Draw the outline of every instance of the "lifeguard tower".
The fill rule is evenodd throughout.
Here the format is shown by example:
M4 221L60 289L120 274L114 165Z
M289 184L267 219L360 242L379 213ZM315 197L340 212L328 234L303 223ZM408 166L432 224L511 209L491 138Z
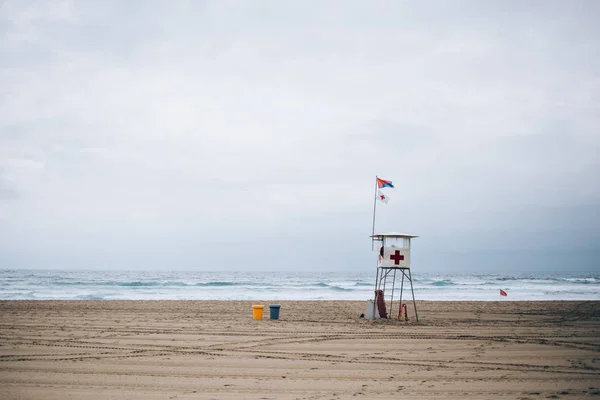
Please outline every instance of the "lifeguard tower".
M416 320L418 323L418 316L410 267L411 263L411 239L419 236L395 232L375 234L371 236L375 249L379 251L378 258L374 301L368 303L366 317L371 319L380 318L387 318L393 315L395 284L398 271L401 275L401 281L399 291L399 298L397 302L399 320L402 309L403 287L405 283L405 277L410 284L414 310ZM386 306L386 289L391 286L388 298L389 302L389 312Z

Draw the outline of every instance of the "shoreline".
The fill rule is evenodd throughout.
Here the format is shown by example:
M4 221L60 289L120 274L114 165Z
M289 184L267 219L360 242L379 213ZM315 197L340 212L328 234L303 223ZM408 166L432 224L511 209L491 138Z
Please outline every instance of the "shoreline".
M0 286L5 288L0 295L1 300L191 300L306 301L366 301L373 298L376 276L375 271L306 273L302 272L281 272L270 274L254 272L156 271L152 272L136 271L59 271L55 270L30 272L8 270L0 273ZM521 274L517 275L504 273L473 274L453 272L438 274L419 272L414 270L414 294L418 300L429 301L600 301L600 273L581 274L571 273L554 274L550 273ZM386 294L399 298L401 279L395 285L391 283L386 287ZM411 286L405 282L404 297L411 297ZM500 290L504 291L509 295L502 298Z

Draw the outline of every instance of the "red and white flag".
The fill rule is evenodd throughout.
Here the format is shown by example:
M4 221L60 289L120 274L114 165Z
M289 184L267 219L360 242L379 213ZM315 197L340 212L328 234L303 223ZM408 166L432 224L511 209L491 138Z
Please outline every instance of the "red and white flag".
M384 203L387 204L389 199L389 196L385 195L382 191L378 190L378 193L377 198Z
M503 296L507 296L507 294L504 290L500 289L500 295Z

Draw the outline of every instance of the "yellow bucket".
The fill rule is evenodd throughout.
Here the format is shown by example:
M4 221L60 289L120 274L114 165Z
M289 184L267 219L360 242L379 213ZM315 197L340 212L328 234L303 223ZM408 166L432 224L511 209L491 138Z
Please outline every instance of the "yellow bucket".
M252 306L253 312L253 319L256 320L262 320L263 318L263 313L264 305L254 305Z

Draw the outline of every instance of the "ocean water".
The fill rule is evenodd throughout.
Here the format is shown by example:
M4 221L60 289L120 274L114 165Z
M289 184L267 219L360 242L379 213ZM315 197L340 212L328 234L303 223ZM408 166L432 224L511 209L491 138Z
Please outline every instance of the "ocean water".
M159 300L366 300L373 297L376 270L371 273L346 273L340 272L318 273L263 272L259 273L239 272L155 271L62 271L40 270L0 270L0 300ZM576 275L562 274L525 274L519 275L497 274L442 274L420 273L413 270L414 293L417 300L473 300L482 301L505 300L600 300L600 273ZM397 299L400 280L399 273L394 294ZM391 280L387 280L386 296L391 292ZM500 288L508 293L507 297L500 297ZM405 290L410 290L410 286L405 286ZM411 294L405 292L404 297Z

